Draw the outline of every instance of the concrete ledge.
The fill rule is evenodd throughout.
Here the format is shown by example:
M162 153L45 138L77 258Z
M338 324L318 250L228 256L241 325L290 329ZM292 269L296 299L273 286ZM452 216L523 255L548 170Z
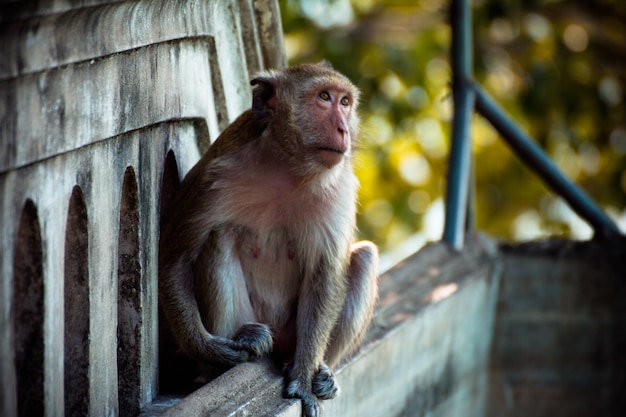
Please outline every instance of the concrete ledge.
M105 56L154 44L182 38L215 36L220 30L219 26L227 26L231 32L218 40L232 47L236 45L230 40L237 32L246 45L246 64L256 71L266 65L285 66L282 50L273 46L282 44L280 25L280 15L275 2L266 0L255 0L252 7L248 1L227 2L221 1L143 1L101 2L106 4L84 5L80 7L73 3L67 10L42 10L41 15L29 16L3 24L0 30L0 40L3 51L3 58L0 62L0 80L43 71L57 67L99 58ZM235 49L228 50L235 55L241 52ZM256 51L256 56L247 52ZM2 36L4 32L13 36Z
M88 62L60 68L36 75L0 83L0 102L14 103L5 109L10 114L0 115L7 122L0 130L0 136L7 138L6 151L0 158L0 165L4 171L13 169L131 131L160 122L179 118L204 118L213 136L217 136L219 128L215 117L217 104L213 101L211 73L209 67L211 46L207 39L186 39L171 44L167 43L139 49L126 54L111 55L97 62ZM31 128L33 114L39 120L38 128ZM14 108L30 109L27 113L13 112ZM197 94L198 89L207 93Z
M499 266L492 242L475 236L464 253L458 253L441 243L430 245L381 276L379 305L365 341L359 351L336 371L343 391L337 399L323 403L323 416L461 415L466 416L483 416L486 410L487 368L498 286ZM219 416L252 415L301 416L299 401L282 399L283 380L278 371L265 361L238 366L185 398L161 415L170 417L204 415Z
M270 46L282 41L279 14L271 14L277 7L273 0L256 1L252 7L249 2L195 1L122 2L95 8L83 8L58 14L15 21L0 30L0 47L5 53L0 63L0 135L6 141L0 145L0 173L19 168L120 134L165 121L181 118L204 118L212 140L233 120L250 106L251 92L248 80L262 68L286 66L282 49Z
M8 52L7 59L0 63L0 79L38 72L57 67L98 58L116 53L183 37L210 36L210 26L212 2L131 2L127 1L93 7L88 7L71 10L61 13L17 21L7 26L7 31L20 34L3 40L4 46ZM79 37L83 42L74 42ZM153 22L164 22L157 26Z

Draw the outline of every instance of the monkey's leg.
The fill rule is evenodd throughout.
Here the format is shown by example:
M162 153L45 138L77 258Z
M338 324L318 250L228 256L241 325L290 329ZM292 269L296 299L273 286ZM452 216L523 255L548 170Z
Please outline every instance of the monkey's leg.
M333 368L360 343L371 320L378 293L377 283L378 261L378 252L376 246L370 242L364 241L353 244L347 276L348 284L348 290L344 306L331 338L330 344L327 350L325 358L328 365Z
M324 400L334 398L340 390L328 365L334 367L348 354L355 348L362 339L371 320L377 297L377 286L378 252L376 246L370 242L358 242L352 246L350 262L347 275L348 289L345 303L336 326L331 337L331 341L326 353L326 362L322 364L313 379L312 390L317 397Z
M358 242L352 246L351 258L347 275L348 283L348 290L345 303L337 324L332 334L331 341L326 353L326 362L329 366L323 363L313 380L312 391L319 399L330 399L336 397L339 388L335 382L334 376L329 367L334 367L348 354L355 348L362 339L371 320L378 293L377 286L378 252L376 246L370 242Z

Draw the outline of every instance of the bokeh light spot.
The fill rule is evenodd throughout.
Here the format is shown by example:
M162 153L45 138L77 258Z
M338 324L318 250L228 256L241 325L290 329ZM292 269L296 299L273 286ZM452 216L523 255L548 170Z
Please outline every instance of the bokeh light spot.
M588 45L589 40L587 32L583 27L577 24L569 24L566 28L563 35L563 39L566 45L571 51L576 52L582 52L586 50Z

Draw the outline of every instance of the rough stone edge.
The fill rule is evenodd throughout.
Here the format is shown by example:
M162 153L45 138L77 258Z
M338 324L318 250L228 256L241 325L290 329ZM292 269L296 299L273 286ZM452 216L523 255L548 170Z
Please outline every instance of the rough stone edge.
M626 236L622 235L613 238L595 239L582 241L570 240L562 238L552 238L545 240L539 240L517 243L501 242L499 245L500 250L505 254L511 254L525 256L544 256L558 258L582 258L586 260L598 257L621 259L626 263Z

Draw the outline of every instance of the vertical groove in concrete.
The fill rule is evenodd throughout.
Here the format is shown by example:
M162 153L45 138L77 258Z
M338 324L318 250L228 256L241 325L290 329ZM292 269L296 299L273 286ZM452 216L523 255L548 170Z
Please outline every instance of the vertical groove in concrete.
M82 191L79 186L75 186L71 194L67 216L65 241L64 278L64 408L65 416L81 416L87 414L89 407L89 319L90 313L89 304L88 235L86 207Z
M121 194L118 245L118 291L117 302L118 312L117 335L117 362L119 415L123 417L133 417L140 411L140 371L143 361L141 355L141 325L143 320L141 297L142 292L141 279L142 272L139 257L139 201L136 177L132 167L128 167L125 171Z
M160 204L160 230L162 231L164 226L167 224L172 208L172 204L176 193L180 185L180 181L178 171L178 166L175 155L173 150L169 150L167 154L164 166L161 185Z
M36 207L33 201L29 199L24 205L20 218L15 247L13 286L13 310L14 358L16 378L17 416L44 415L44 391L43 382L44 374L43 305L44 291L43 258L41 234L41 230Z

